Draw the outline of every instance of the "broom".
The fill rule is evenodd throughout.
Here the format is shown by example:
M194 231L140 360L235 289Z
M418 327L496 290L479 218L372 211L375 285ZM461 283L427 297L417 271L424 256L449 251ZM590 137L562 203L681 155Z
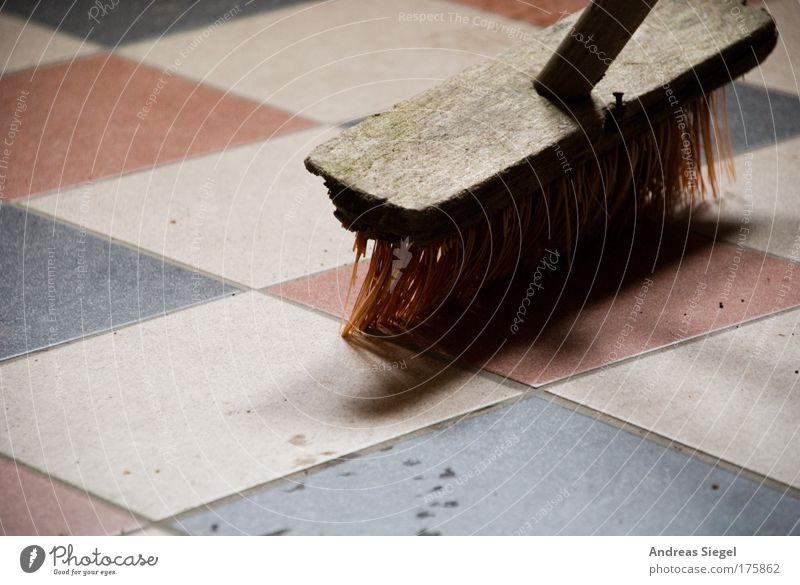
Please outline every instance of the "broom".
M369 266L341 335L374 330L409 330L448 303L470 304L481 287L536 262L553 248L571 250L577 239L621 229L648 215L667 217L687 210L709 195L717 198L717 161L726 160L728 173L733 173L722 90L713 92L757 65L774 47L778 38L774 22L767 12L728 0L663 0L655 7L655 0L595 0L580 14L564 18L529 41L468 69L421 94L369 118L314 149L304 163L312 173L322 176L342 226L356 232L354 248L356 259L349 290L355 288L359 260L367 254L368 241L374 241Z

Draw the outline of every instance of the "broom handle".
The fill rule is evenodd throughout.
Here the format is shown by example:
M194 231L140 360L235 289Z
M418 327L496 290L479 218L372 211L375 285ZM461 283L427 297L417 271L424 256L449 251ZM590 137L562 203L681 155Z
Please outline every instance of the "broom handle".
M586 98L604 75L610 65L648 14L657 0L593 0L579 18L567 36L563 39L534 82L534 86L539 93L567 101Z

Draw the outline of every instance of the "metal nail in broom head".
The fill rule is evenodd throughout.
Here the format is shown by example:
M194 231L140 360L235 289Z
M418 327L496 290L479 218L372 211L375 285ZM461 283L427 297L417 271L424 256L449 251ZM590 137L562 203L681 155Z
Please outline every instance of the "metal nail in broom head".
M341 334L373 330L403 331L435 312L444 303L468 303L482 286L539 260L545 248L570 248L579 234L582 239L631 222L651 212L663 217L687 209L707 195L717 196L717 163L725 159L732 173L722 92L712 93L757 65L774 48L778 34L769 13L733 0L663 0L654 7L655 0L595 0L578 16L565 18L526 42L458 74L435 87L366 120L316 148L305 162L307 169L323 177L339 221L355 233L356 264L350 288L355 285L359 259L366 254L369 240L375 240L366 275ZM397 258L406 266L398 271Z

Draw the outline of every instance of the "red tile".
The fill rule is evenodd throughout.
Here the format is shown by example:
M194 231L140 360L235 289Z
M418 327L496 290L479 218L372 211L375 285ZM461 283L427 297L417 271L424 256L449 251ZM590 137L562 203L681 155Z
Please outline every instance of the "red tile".
M78 490L25 468L4 457L0 457L0 532L4 535L95 535L114 534L139 528L139 522L130 514L99 501Z
M220 91L125 59L101 54L66 63L25 71L0 78L0 141L6 141L0 151L0 196L8 199L51 190L176 160L313 126L313 122Z
M536 289L522 313L521 308L537 267L527 269L510 283L499 283L490 290L482 292L470 310L451 306L436 315L405 340L417 347L431 347L469 363L535 387L652 350L800 304L800 287L791 286L795 264L741 247L712 241L674 227L660 234L658 229L643 229L641 236L589 244L570 272L563 251L554 271L543 266L542 290ZM343 313L350 266L269 288L270 292L339 316ZM522 321L512 330L516 318Z
M589 0L463 0L456 0L457 2L490 12L494 12L502 16L523 21L540 26L549 26L558 20L563 12L570 13L576 12L588 4Z

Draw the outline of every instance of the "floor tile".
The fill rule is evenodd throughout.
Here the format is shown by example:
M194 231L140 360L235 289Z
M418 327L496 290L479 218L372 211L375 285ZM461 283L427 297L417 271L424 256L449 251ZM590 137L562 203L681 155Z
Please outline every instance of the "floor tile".
M536 387L700 335L800 304L800 289L790 286L794 264L734 245L717 242L685 231L687 226L670 228L659 234L659 226L644 225L637 236L590 240L576 251L577 264L568 271L565 251L555 251L549 268L538 265L521 271L515 278L487 287L470 307L447 306L403 339L416 347L434 347L471 364ZM351 268L345 267L269 288L270 292L339 316L343 314ZM532 279L542 288L530 288Z
M328 128L316 128L269 140L265 143L245 146L140 173L127 175L100 183L88 197L78 188L30 200L32 207L137 246L246 285L259 287L346 263L352 258L352 237L333 216L333 208L321 179L308 173L303 166L303 159L314 146L339 130Z
M795 0L766 0L765 4L776 21L780 36L777 47L759 69L746 75L746 80L759 85L765 83L770 87L798 94L798 82L797 78L800 73L792 58L800 53L800 37L797 33L800 28L800 11ZM538 26L547 26L557 21L563 11L570 13L581 9L587 4L587 0L453 0L456 2L499 14L509 18L522 20Z
M456 425L421 435L365 456L344 460L335 466L252 492L180 519L175 526L192 534L445 534L649 534L800 534L800 499L704 462L538 398L527 398L503 408L459 421Z
M800 96L736 81L726 89L728 120L734 154L752 151L800 135Z
M797 57L800 53L800 10L795 0L766 0L765 5L775 20L779 34L778 44L775 49L759 68L747 74L744 79L751 83L781 90L794 94L800 93L800 68L798 64Z
M742 245L761 250L797 261L800 257L800 200L797 196L797 186L800 181L800 137L752 151L745 151L736 157L737 176L733 180L723 177L720 201L708 203L699 213L703 221L699 224L705 233L712 235L719 231L718 237L735 244L741 240Z
M122 54L162 67L180 59L179 73L310 118L336 124L386 109L395 103L434 85L439 81L517 42L525 42L532 28L524 22L512 21L462 5L438 0L410 0L399 5L391 0L343 0L332 2L294 6L244 19L235 19L214 31L213 40L184 58L180 54L192 41L193 31L123 47Z
M556 22L563 13L572 13L582 9L589 1L587 0L456 0L456 2L487 11L496 13L509 18L521 20L539 26L548 26Z
M126 534L126 536L178 536L179 534L177 532L166 530L155 526L152 526Z
M4 9L19 14L80 38L89 38L96 42L111 46L193 28L208 28L212 30L220 24L233 18L241 18L259 11L293 3L292 0L248 0L242 3L231 0L216 0L212 2L198 2L194 0L174 0L155 2L151 0L130 0L98 3L94 0L49 0L45 2L31 2L27 0L5 0Z
M128 60L100 54L71 62L17 73L0 78L0 115L13 123L6 141L12 141L1 162L8 170L1 194L7 199L38 193L225 148L232 145L255 141L310 126L310 122L180 78L171 73L140 66Z
M16 458L152 519L157 520L219 498L489 405L518 393L510 388L399 349L383 346L373 350L341 340L335 321L256 292L239 294L43 353L35 360L30 357L0 365L0 391L7 417L0 422L0 451L8 453L13 443Z
M192 271L177 267L161 260L91 235L86 232L5 205L0 210L0 302L0 360L54 345L218 297L236 289Z
M599 410L684 444L795 487L800 487L800 394L796 391L800 378L799 313L795 310L611 368L599 373L549 387L548 391Z
M22 535L95 535L116 534L126 530L136 529L140 523L131 514L109 505L58 481L41 475L15 463L4 457L0 457L0 534L5 536Z
M0 61L0 74L5 75L15 70L39 66L53 62L69 60L99 50L98 46L90 42L83 42L45 27L8 14L0 11Z

